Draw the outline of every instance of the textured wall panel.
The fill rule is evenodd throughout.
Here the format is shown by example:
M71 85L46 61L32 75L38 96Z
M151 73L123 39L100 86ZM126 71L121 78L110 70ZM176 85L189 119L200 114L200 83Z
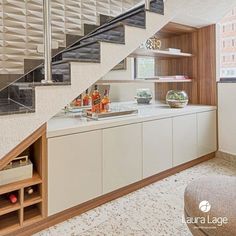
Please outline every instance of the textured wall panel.
M110 15L110 0L98 0L96 1L96 5L97 13L99 14Z
M82 9L81 7L82 19L82 23L93 24L97 22L96 5L96 0L81 0L81 5Z
M115 16L121 14L122 12L122 1L112 0L110 0L110 14L111 16Z
M26 3L26 13L27 11L26 19L27 39L27 58L34 58L36 59L41 58L44 56L37 52L37 45L42 44L43 44L43 10L42 3L43 5L43 0L27 0Z
M51 1L52 13L52 39L56 41L58 41L60 47L65 47L65 38L66 40L65 31L65 0L53 0L55 1Z
M79 0L65 0L65 28L66 34L80 35L82 34L82 30L81 13L81 1Z
M134 6L135 5L135 1L133 0L123 0L122 5L122 12L124 12L128 10Z
M26 43L27 45L26 38L26 15L25 2L20 0L3 0L3 30L4 46L3 50L4 54L3 63L4 72L17 74L22 73L23 63L23 59L25 55L26 51Z

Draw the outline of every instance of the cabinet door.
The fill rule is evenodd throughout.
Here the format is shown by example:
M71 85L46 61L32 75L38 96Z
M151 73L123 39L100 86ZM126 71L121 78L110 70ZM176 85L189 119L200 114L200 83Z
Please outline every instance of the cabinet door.
M181 116L173 118L173 162L174 166L177 166L197 158L197 123L196 114L193 114L189 115Z
M198 156L200 157L205 155L216 151L217 149L217 144L216 125L216 111L211 111L209 112L198 113L197 115L197 119L198 135Z
M161 120L152 121L143 123L143 178L145 178L156 174L168 169L172 168L172 119L163 119Z
M139 124L135 124L107 129L103 130L103 193L107 193L140 180L142 179L142 139L141 135L142 131L142 126L139 122Z
M90 132L58 137L49 139L48 144L48 209L49 215L51 215L77 205L94 198L102 194L102 172L101 168L102 162L102 145L101 141L102 137L102 131L94 131Z

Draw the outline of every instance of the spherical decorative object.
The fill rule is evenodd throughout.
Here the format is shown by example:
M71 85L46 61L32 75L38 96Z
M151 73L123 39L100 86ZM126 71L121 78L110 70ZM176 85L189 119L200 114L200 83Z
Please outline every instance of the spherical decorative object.
M188 97L187 93L185 91L172 90L168 91L168 92L166 96L166 101L168 105L172 108L183 108L187 105L189 100Z
M152 99L152 94L150 90L151 89L137 89L137 95L135 96L135 100L136 99L138 104L149 104Z

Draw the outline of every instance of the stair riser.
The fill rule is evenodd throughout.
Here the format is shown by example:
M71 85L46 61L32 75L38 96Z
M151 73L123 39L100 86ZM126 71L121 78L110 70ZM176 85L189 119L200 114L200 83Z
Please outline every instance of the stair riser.
M16 102L32 109L35 107L35 91L33 87L29 87L22 85L24 86L18 85L13 85L9 87L9 98L14 101Z
M70 78L70 64L68 63L63 63L65 64L61 64L53 65L52 68L52 75L53 75L52 77L53 81L57 82L61 82L66 83L64 82L70 83L71 79Z
M79 46L83 44L100 40L100 41L104 41L116 43L124 43L125 39L124 38L124 27L123 25L119 25L119 26L111 28L112 29L106 30L108 31L101 32L101 30L96 33L96 35L94 35L88 36L83 39L74 45L75 46Z
M99 62L100 60L100 44L98 43L93 43L95 44L91 44L85 47L80 48L72 50L71 50L67 52L62 53L62 60L74 60L78 59L86 61Z
M156 13L164 15L164 4L163 0L155 0L151 2L150 5L150 11L152 11Z
M116 42L122 42L122 36L123 38L123 43L124 41L124 28L123 26L119 26L115 28L109 30L110 26L109 22L107 26L108 30L107 31L103 31L107 28L103 28L101 29L96 31L96 35L92 34L93 35L90 35L80 42L79 43L81 44L85 42L88 42L88 39L91 38L99 40L102 40ZM131 26L138 27L145 27L145 12L144 10L132 15L127 19L120 21Z
M123 43L125 42L124 33L124 29L125 28L121 27L120 28L116 30L112 30L98 35L84 40L79 43L81 44L86 43L98 40L103 41L117 43Z
M9 87L1 91L0 96L0 116L16 114L27 113L33 112L35 111L34 106L34 100L35 96L34 92L30 91L22 91L24 90L19 91L18 88L13 88L13 86L9 86ZM15 100L12 99L14 98Z
M144 11L142 12L138 13L140 14L134 15L134 16L127 19L123 21L125 23L131 26L142 27L144 28L145 26L145 13Z
M55 82L60 82L64 83L66 82L70 82L69 74L70 70L70 66L69 63L62 63L60 64L52 65L52 80ZM42 66L40 67L29 74L23 77L15 83L13 84L22 83L40 83L44 78L44 69Z

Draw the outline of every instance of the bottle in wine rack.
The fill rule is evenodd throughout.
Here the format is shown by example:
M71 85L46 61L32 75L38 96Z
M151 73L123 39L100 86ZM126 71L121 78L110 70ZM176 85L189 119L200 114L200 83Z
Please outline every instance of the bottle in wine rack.
M34 189L31 187L29 187L25 190L26 194L30 195L34 193Z
M9 193L7 196L8 200L13 204L15 204L18 200L17 195L13 193Z

